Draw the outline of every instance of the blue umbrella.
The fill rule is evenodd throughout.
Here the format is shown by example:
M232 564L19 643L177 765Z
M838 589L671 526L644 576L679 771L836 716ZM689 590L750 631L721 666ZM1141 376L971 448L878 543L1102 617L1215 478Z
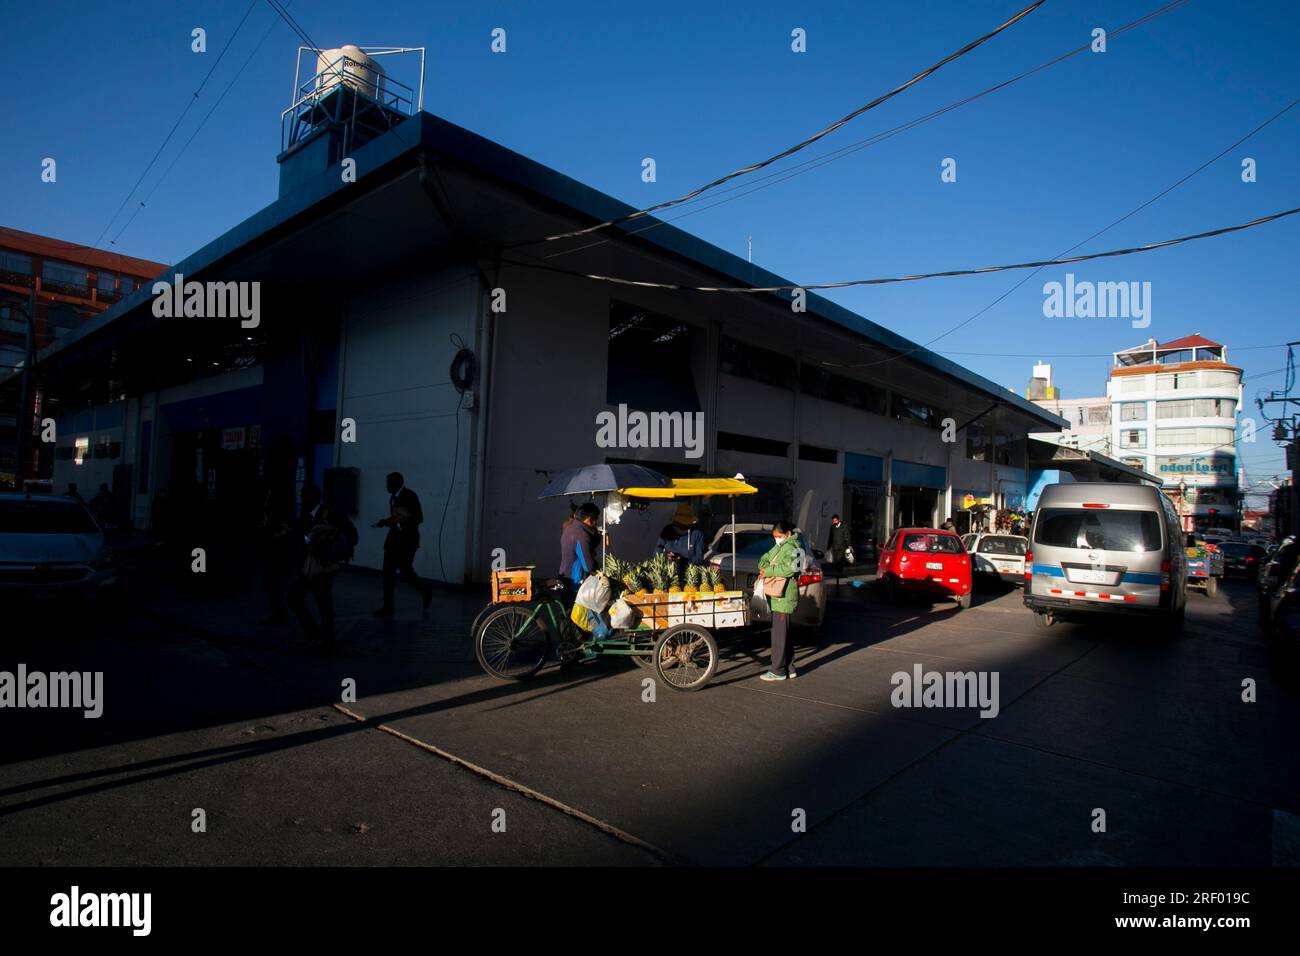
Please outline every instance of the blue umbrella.
M554 476L538 497L541 498L616 491L620 488L643 487L671 487L671 480L662 474L640 465L632 464L597 464L564 471Z

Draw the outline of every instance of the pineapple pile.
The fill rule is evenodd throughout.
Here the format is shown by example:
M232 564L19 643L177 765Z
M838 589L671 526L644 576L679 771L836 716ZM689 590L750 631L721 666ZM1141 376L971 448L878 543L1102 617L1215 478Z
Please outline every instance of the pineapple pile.
M709 566L706 570L707 574L708 584L711 589L714 593L719 593L725 591L725 586L722 580L722 575L721 568L717 566Z
M653 593L667 593L676 585L676 575L671 562L665 554L657 554L649 563L649 575Z
M703 588L704 579L706 576L705 568L700 565L692 564L688 566L686 574L686 591L692 593L699 593Z

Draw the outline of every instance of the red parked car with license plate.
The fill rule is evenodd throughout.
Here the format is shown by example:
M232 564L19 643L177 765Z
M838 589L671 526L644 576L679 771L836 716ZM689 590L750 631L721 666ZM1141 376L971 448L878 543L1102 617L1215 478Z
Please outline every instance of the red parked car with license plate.
M955 599L963 609L971 606L972 570L970 557L956 533L939 529L903 528L895 531L889 538L880 555L877 582L886 589L891 601L907 592Z

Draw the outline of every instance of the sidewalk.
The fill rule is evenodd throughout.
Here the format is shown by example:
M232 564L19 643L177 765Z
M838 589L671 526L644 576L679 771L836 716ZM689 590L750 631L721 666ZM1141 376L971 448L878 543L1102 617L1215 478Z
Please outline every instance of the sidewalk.
M240 572L203 579L201 575L176 573L177 560L151 538L137 533L117 546L121 579L130 598L129 610L194 633L280 650L296 650L303 639L303 631L291 612L288 626L273 626L260 623L271 614L256 555L240 559ZM407 583L399 580L395 595L396 613L387 619L373 616L382 601L382 581L379 573L368 569L343 568L334 582L336 638L340 655L386 657L399 662L466 663L475 661L470 628L474 618L489 600L486 589L463 590L436 586L429 609L423 611L418 593ZM315 604L309 596L306 607L315 615Z

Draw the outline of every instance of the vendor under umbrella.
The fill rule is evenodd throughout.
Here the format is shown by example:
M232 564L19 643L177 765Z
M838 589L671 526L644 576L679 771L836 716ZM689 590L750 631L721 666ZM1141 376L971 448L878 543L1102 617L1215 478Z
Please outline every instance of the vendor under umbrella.
M698 522L691 506L683 501L679 505L671 523L663 528L656 546L656 552L667 554L672 560L684 559L690 563L697 564L702 562L704 550L702 533L697 526Z

